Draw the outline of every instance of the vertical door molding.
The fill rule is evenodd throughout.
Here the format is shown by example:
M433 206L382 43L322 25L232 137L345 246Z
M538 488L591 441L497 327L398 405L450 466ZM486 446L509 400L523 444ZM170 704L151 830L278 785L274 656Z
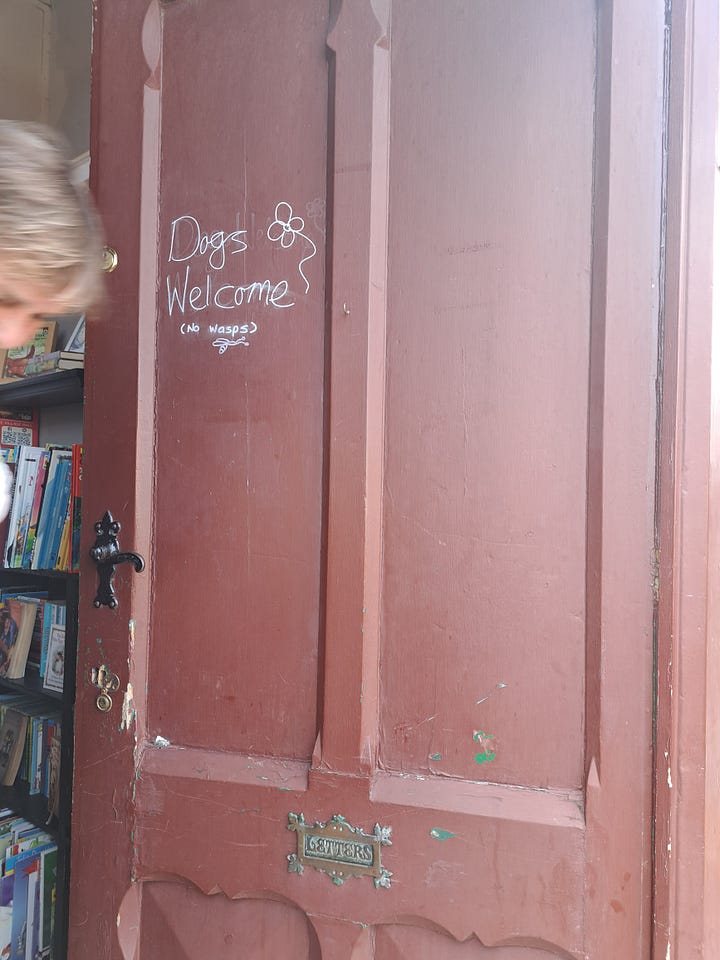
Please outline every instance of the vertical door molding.
M90 186L102 218L107 241L119 252L119 266L107 279L105 304L88 318L83 477L83 531L81 559L72 827L71 875L68 958L98 955L108 960L121 957L115 923L118 907L131 879L134 851L132 824L135 737L133 724L122 724L123 701L130 692L128 654L134 643L135 585L124 571L116 579L119 609L92 608L98 577L88 555L95 523L108 508L122 525L122 544L129 549L137 549L134 489L141 467L134 446L139 401L137 367L140 200L142 153L143 84L149 72L140 40L148 4L137 2L118 7L105 3L95 5L93 25ZM104 662L119 676L121 684L111 711L102 715L94 705L98 690L89 683L90 670ZM105 148L122 130L122 150Z
M664 12L652 3L601 2L598 6L598 76L596 108L591 361L588 460L588 500L586 754L587 891L588 901L585 950L592 957L640 956L647 952L650 935L651 882L653 601L652 586L654 438L656 426L655 380L656 376L660 216L662 177L662 99ZM638 818L619 818L616 813L628 792L638 799Z
M659 500L658 507L659 567L654 943L653 960L717 956L720 951L718 904L720 900L720 791L717 774L720 758L720 656L716 644L720 618L720 534L719 350L717 340L718 295L717 280L719 204L717 153L718 78L720 39L717 5L706 0L686 0L671 7L671 53L668 78L666 259Z
M322 769L358 774L370 772L376 755L377 727L382 511L389 138L389 6L362 0L345 0L327 42L334 58L334 91L331 184L332 254L330 285L331 324L327 589L324 699L320 757L314 760Z

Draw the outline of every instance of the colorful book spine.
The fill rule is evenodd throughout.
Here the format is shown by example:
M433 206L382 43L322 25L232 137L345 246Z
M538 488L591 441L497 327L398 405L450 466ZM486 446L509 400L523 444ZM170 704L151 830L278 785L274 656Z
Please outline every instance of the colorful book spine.
M75 572L79 571L80 553L82 489L82 467L83 449L81 444L74 444L72 448L72 515L71 526L69 570Z
M42 450L39 465L28 529L21 564L22 568L29 568L37 532L37 528L44 491L50 454L48 450Z

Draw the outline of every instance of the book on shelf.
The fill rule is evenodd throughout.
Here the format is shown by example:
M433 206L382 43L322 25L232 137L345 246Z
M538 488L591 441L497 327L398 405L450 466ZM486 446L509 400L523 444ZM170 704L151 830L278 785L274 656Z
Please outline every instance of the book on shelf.
M50 453L47 449L43 449L39 455L37 470L34 481L34 491L29 492L30 502L28 524L27 529L24 533L22 554L16 557L15 567L29 568L37 532L37 528L42 501Z
M49 353L35 356L27 362L24 373L24 377L31 377L39 374L64 370L84 369L84 353L75 351L57 350Z
M41 595L20 593L16 596L19 601L26 604L32 604L37 608L27 656L25 672L33 670L39 673L42 650L42 638L44 622L44 607L46 603L46 591Z
M50 817L58 817L59 813L60 761L61 763L61 736L57 734L50 735L48 747L47 786L45 793L48 799L48 812Z
M39 921L40 939L39 946L41 955L44 956L44 951L51 950L55 917L55 896L57 880L57 846L53 844L44 848L40 853L40 910Z
M46 666L51 628L55 625L61 625L64 631L65 627L67 614L65 601L51 601L47 600L43 603L41 616L42 620L41 635L41 651L39 665L39 670L40 676L44 677Z
M25 344L2 351L2 368L0 372L1 382L16 380L24 376L26 365L33 357L51 352L54 348L57 325L56 321L44 321L35 331L33 338Z
M72 448L62 447L55 447L50 452L45 484L37 526L32 556L29 565L31 569L50 569L55 566L60 539L67 512L70 495L72 460Z
M5 566L18 568L22 566L23 557L38 487L42 490L47 466L46 452L43 448L34 446L23 446L19 448L15 472L15 481L9 518L5 557Z
M9 707L5 712L0 729L0 784L7 786L12 786L18 773L25 745L28 719L26 715L13 707Z
M85 354L85 348L86 318L84 313L79 318L64 347L64 352L75 353Z
M4 762L0 767L0 782L5 786L21 784L30 796L41 795L47 799L48 816L57 815L57 779L59 775L62 728L61 710L39 696L18 693L8 696L3 694L0 706L0 732L6 727L0 738L0 758ZM2 836L0 832L0 858L2 855ZM7 756L2 755L3 748Z
M2 565L7 568L40 570L53 569L63 571L78 570L81 500L82 445L73 444L69 446L51 445L47 447L26 446L13 448L15 457L8 451L7 461L14 471L14 484L11 504L4 530Z
M50 956L54 918L53 903L55 892L51 887L57 883L57 845L48 834L38 830L33 837L17 843L14 847L22 848L18 854L6 857L3 866L4 877L9 877L12 895L11 948L8 960L33 960L37 958ZM45 920L46 903L50 908L50 916Z
M68 569L74 572L79 572L80 554L82 488L82 467L83 449L81 444L73 444L72 449L71 515L69 554L69 564Z
M9 679L23 679L38 611L38 601L29 599L25 600L15 597L9 597L4 604L0 605L0 676Z
M65 646L65 625L55 624L50 627L49 639L43 678L43 688L62 693L64 680Z

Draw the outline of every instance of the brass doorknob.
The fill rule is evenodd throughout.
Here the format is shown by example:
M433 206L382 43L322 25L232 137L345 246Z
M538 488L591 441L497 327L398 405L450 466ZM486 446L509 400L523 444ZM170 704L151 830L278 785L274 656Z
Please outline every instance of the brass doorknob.
M105 246L103 250L102 259L102 271L109 273L114 271L118 264L118 255L116 250L109 246Z

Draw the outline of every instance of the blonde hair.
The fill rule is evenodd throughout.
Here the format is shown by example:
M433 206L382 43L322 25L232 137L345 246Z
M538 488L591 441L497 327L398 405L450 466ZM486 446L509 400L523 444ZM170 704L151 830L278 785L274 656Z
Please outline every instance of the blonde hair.
M58 133L39 124L0 120L0 275L12 281L32 285L69 312L82 311L98 301L101 295L101 237L99 223L85 187L74 183L67 145Z

